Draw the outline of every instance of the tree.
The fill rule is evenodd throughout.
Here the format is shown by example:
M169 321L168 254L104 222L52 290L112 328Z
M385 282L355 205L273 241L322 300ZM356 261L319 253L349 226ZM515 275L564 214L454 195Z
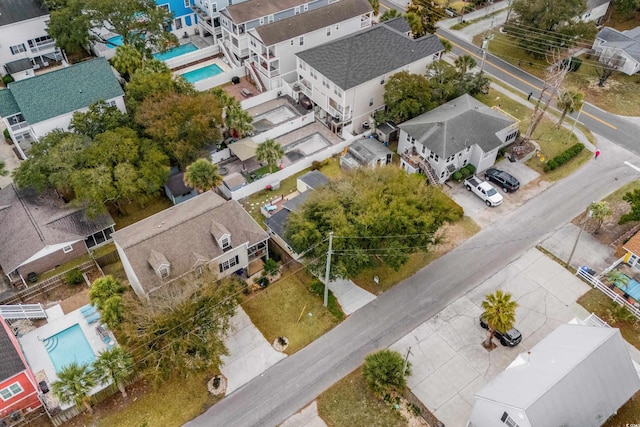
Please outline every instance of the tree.
M581 109L583 105L583 94L581 93L568 90L563 90L559 95L557 99L557 107L562 111L561 116L558 122L558 127L560 127L566 117L567 113L573 113Z
M123 299L121 295L116 295L109 298L103 303L103 307L101 311L101 317L103 322L111 329L115 329L119 328L121 322L124 316L124 312Z
M222 183L222 179L218 171L218 166L205 159L198 159L190 165L187 168L184 175L184 181L186 185L197 190L197 191L202 192L213 189Z
M417 37L421 37L427 34L434 34L436 29L435 24L441 18L442 12L438 11L431 0L411 0L411 2L407 8L407 20L411 26L408 16L410 14L414 14L418 16L420 23L420 31L413 34Z
M488 326L488 332L487 339L482 344L489 349L492 345L492 340L495 330L504 333L513 328L515 321L515 311L517 306L516 302L511 300L511 294L505 293L501 290L496 290L495 293L486 295L482 305L483 312L482 317Z
M419 115L431 109L435 106L431 99L431 94L428 79L423 76L402 71L391 76L385 85L385 90L384 99L389 116L397 123L403 122Z
M257 147L255 156L257 160L261 162L266 162L269 166L269 170L272 174L273 169L284 155L284 151L282 147L276 141L272 139L268 139L261 144Z
M91 17L83 12L84 0L70 0L54 4L50 1L45 2L51 10L47 32L55 41L56 46L70 54L74 54L89 49L89 34L91 27Z
M128 122L128 116L120 111L116 106L109 105L104 101L97 101L91 105L86 112L75 112L70 123L69 128L76 133L87 136L92 139L98 135L107 131L126 126Z
M109 382L115 384L121 392L123 398L127 397L124 382L133 374L133 359L130 353L126 352L122 347L116 346L111 349L101 352L93 364L94 371L99 381L104 383Z
M120 296L123 294L125 289L120 280L108 274L107 276L96 279L92 284L89 293L89 299L92 305L101 310L103 309L107 300L115 296Z
M629 19L633 17L636 10L640 8L640 0L617 0L613 3L616 11L626 18Z
M517 38L521 47L531 55L538 58L544 58L548 51L555 51L572 47L579 41L585 39L592 40L597 28L590 22L585 22L576 18L582 15L586 10L586 2L582 0L569 0L554 2L546 0L514 0L512 6L514 19L512 23L507 24L505 28L509 34Z
M454 62L456 68L460 77L466 75L469 71L475 67L477 63L474 58L469 55L463 55L457 57Z
M399 168L361 168L316 190L297 211L291 213L284 233L297 253L305 252L310 270L318 274L324 274L327 245L326 238L331 230L337 236L346 236L359 238L334 238L330 276L347 278L353 277L365 269L385 264L396 270L406 263L411 253L427 253L433 245L437 244L441 235L438 231L444 223L458 220L463 214L462 209L439 189L428 185L421 175L409 175Z
M363 368L363 375L366 382L371 391L381 397L391 393L400 393L406 386L406 376L411 374L411 365L408 361L405 370L404 359L400 353L388 349L384 349L366 356Z
M411 30L413 37L418 38L425 34L424 33L423 26L421 18L417 13L413 12L407 12L404 16Z
M613 215L613 211L607 201L599 201L601 202L596 202L591 205L589 209L592 215L592 217L597 223L597 227L594 233L598 233L605 219Z
M9 172L6 168L6 164L5 161L1 160L0 161L0 176L6 176L10 173Z
M61 402L65 403L85 406L89 413L93 413L89 393L96 385L96 378L93 372L90 370L89 365L72 362L57 373L58 379L52 385L52 390L55 395Z
M144 100L155 95L166 93L195 94L194 86L182 78L176 78L164 63L158 60L153 59L144 61L142 67L134 72L129 81L125 87L127 108L132 116L135 116L135 111Z
M222 122L222 108L218 99L215 95L209 92L187 93L163 92L145 98L140 107L136 109L135 121L145 128L145 132L157 141L161 142L166 153L182 167L184 168L203 155L205 146L220 139Z
M613 287L617 283L621 285L621 289L626 289L626 287L629 283L630 278L621 272L620 270L615 269L610 271L605 275L610 284L610 287Z
M402 15L398 10L394 9L387 9L380 17L380 22L383 22L402 16Z
M247 111L242 109L239 104L231 106L226 109L226 115L225 120L227 128L231 131L234 136L242 138L254 130L252 123L254 118Z
M627 213L622 215L619 220L619 225L625 224L629 222L640 221L640 190L636 189L623 195L622 199L630 205L631 211Z
M114 68L118 71L125 81L129 81L134 72L141 68L145 59L142 53L133 46L128 44L116 47L116 52L111 61Z
M369 2L373 10L373 12L374 16L378 16L379 14L380 3L379 0L369 0Z
M172 377L184 377L201 372L218 370L221 363L221 356L228 354L224 340L225 334L228 330L230 317L234 315L238 302L239 284L233 278L218 279L205 268L202 276L185 278L177 280L150 295L151 303L141 301L129 294L125 295L125 316L120 329L123 341L131 351L134 359L148 377L156 381L165 380Z

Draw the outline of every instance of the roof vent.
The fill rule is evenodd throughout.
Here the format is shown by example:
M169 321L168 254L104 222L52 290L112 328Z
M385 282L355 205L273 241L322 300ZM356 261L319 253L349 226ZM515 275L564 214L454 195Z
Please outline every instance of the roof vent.
M477 104L475 107L476 111L479 107Z

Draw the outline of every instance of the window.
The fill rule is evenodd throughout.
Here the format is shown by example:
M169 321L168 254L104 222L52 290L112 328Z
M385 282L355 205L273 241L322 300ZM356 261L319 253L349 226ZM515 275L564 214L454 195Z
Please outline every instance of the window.
M237 254L236 256L232 258L221 263L219 266L220 273L224 272L224 271L228 270L239 263L239 258Z
M335 27L336 31L339 30L339 24L335 24L337 25Z
M295 7L294 12L295 16L296 15L300 14L300 10L299 6L297 7Z
M211 6L211 11L213 12L217 12L217 3L212 3Z
M203 272L203 267L204 266L200 265L196 267L195 272L196 276L198 277L202 276Z
M374 100L374 98L370 98L369 102L369 106L373 106Z
M190 0L184 0L184 4L185 8L189 8L190 6Z
M327 88L331 87L330 86L327 80L323 77L322 81L322 85Z
M431 150L429 157L429 158L433 159L437 164L439 161L439 156L432 151Z
M169 4L161 4L163 5L159 5L158 7L164 9L168 11L170 10L170 8Z
M270 23L274 22L274 15L269 15L267 19L267 22Z
M294 45L294 41L295 40L291 39L290 44L292 47Z
M23 392L24 391L21 386L18 382L16 382L3 389L0 390L0 396L4 402L19 394Z
M516 132L513 132L506 137L506 142L508 142L516 138L518 131L514 131Z
M63 247L63 251L65 254L70 252L73 251L73 247L70 245L66 245L68 246Z
M230 238L228 237L223 237L220 242L223 251L231 248Z
M300 36L299 39L299 45L302 46L304 45L304 36Z
M11 46L10 49L12 54L14 55L26 51L24 44L18 44L20 45Z
M106 104L109 107L115 107L116 105L116 101L114 100L109 100L111 101L107 101Z
M331 35L331 27L327 27L326 31L326 35L329 36Z
M343 95L343 91L339 88L336 86L334 86L334 94L338 96L338 97L342 97Z
M163 279L168 277L169 275L169 267L165 265L166 266L161 266L159 270L160 276Z
M256 43L254 39L252 38L251 37L250 43L252 47L256 47Z
M304 4L303 7L303 11L307 11L308 9L308 4Z
M305 70L306 70L306 66L304 62L300 62L299 65L300 69Z
M175 27L177 30L182 29L182 20L181 18L177 18L174 20L175 26Z
M259 20L259 24L262 25L264 24L264 17L261 17Z

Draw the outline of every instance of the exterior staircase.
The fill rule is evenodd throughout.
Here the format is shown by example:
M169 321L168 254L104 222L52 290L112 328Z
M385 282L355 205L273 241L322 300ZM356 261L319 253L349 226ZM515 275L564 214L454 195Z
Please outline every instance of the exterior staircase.
M437 180L433 171L430 165L425 160L421 159L419 161L419 165L420 169L425 173L428 183L434 186L440 187L441 185L438 180Z
M256 86L259 90L261 92L265 92L266 88L263 83L261 79L259 78L259 74L256 69L255 63L249 61L245 61L245 68L249 70L249 73L254 81L254 82Z
M236 59L228 50L223 41L219 41L218 45L219 45L220 49L225 57L229 63L229 64L233 64L234 67L240 67L240 65Z

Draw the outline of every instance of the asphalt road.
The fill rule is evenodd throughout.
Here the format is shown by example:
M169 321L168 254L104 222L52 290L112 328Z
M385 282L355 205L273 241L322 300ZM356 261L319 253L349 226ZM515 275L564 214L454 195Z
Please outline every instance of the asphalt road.
M190 427L208 426L275 426L312 401L326 389L360 365L367 354L390 345L515 259L538 242L548 233L565 224L586 208L592 200L598 200L626 183L639 177L638 171L623 164L626 160L640 166L640 158L613 144L604 141L601 146L606 155L591 161L569 177L553 186L508 215L486 228L453 251L442 257L353 314L332 330L297 353L281 361L186 425Z
M578 120L594 133L601 135L613 142L624 147L635 154L640 154L640 127L624 118L608 113L586 102ZM486 59L484 68L485 72L505 82L526 94L533 92L533 98L537 100L543 85L543 81L532 75L488 53ZM451 41L454 46L453 53L458 55L471 54L481 65L482 57L482 50L478 47L459 37L453 32L445 28L438 28L437 34ZM575 117L578 113L573 113L570 117Z

